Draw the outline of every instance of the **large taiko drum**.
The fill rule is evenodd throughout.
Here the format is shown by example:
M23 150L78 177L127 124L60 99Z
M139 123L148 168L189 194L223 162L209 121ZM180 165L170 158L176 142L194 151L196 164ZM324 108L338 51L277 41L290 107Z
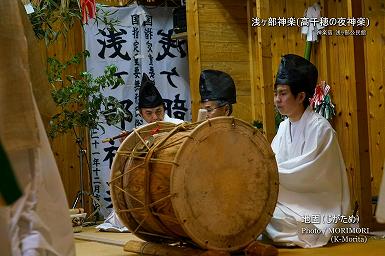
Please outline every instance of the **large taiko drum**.
M236 251L243 249L263 232L271 217L275 207L278 193L278 174L275 158L268 142L258 130L241 120L231 117L218 117L199 123L176 125L164 122L157 122L135 130L124 141L118 150L113 163L110 182L113 203L115 210L123 224L139 237L145 240L155 242L189 241L205 249Z

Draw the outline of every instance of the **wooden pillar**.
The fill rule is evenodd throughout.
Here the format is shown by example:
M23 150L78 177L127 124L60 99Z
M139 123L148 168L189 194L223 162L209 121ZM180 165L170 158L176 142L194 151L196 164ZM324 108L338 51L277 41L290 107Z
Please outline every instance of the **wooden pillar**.
M360 120L360 125L357 126L358 131L359 162L359 183L360 185L359 204L360 226L364 227L368 227L372 230L381 230L385 229L385 224L379 224L374 217L372 211L372 202L371 173L372 167L371 162L369 124L368 117L370 116L370 112L368 108L368 90L365 67L368 64L365 60L364 37L360 36L353 37L354 46L355 66L356 88L357 116L358 120ZM349 1L348 11L350 17L363 17L363 7L361 1ZM356 27L353 29L361 29Z
M369 149L368 130L367 107L366 79L365 79L364 43L362 37L353 37L354 46L355 66L356 89L357 117L360 121L360 125L357 126L359 142L358 148L359 148L359 180L360 185L359 198L359 214L361 218L360 221L361 226L366 227L371 223L372 214L371 199L370 172L370 160ZM356 1L356 3L349 2L349 6L348 10L349 16L360 17L354 15L362 15L362 7L360 1ZM364 65L361 71L359 66Z
M261 26L256 29L257 31L257 46L256 44L257 52L257 63L260 63L254 68L259 74L259 80L257 76L258 83L261 87L261 106L260 104L262 114L263 128L265 135L270 143L275 135L275 118L273 96L273 90L274 90L272 78L272 64L271 39L271 29ZM257 17L264 19L268 19L269 15L269 0L257 0L256 5L256 9ZM254 90L254 93L258 93L258 90ZM259 96L253 95L253 99ZM259 107L259 106L253 104L253 107Z
M258 121L262 121L263 117L262 118L261 99L261 85L259 82L260 77L257 69L258 65L259 65L258 61L257 40L258 40L257 35L257 31L252 25L252 18L257 16L256 11L256 4L255 0L248 0L247 3L248 36L249 44L250 79L251 99L251 110L252 120Z
M198 0L190 0L186 2L186 9L187 27L188 47L189 69L189 75L190 91L191 103L192 121L197 121L197 115L200 105L199 82L199 78L201 70L200 45L199 31L198 8Z

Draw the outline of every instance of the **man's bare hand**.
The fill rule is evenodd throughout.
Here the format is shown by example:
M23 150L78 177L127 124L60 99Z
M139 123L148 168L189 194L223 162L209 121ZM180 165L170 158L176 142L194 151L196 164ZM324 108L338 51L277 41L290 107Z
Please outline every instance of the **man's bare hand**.
M124 131L120 133L119 138L120 143L122 143L129 134L131 132L125 131Z

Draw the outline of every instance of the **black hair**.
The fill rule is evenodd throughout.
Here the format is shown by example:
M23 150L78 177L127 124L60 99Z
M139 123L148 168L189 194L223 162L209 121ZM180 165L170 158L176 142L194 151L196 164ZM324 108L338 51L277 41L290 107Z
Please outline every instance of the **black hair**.
M227 104L229 112L228 115L229 116L231 115L233 110L232 105L232 103L231 105L228 101L222 100L216 100L216 103L218 107L226 106Z
M296 99L297 97L300 92L304 92L305 93L305 97L303 103L305 109L310 105L310 101L309 98L310 98L314 95L314 91L312 92L308 92L304 90L303 86L302 86L295 84L287 84L290 88L291 93L293 94ZM274 86L274 90L276 90L278 84L275 84Z

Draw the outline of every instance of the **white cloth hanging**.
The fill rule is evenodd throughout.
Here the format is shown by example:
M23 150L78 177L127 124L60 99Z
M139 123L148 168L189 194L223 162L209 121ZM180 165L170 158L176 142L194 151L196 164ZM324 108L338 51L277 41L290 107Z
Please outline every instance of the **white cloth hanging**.
M41 60L40 52L25 10L20 1L4 0L0 6L0 15L2 19L0 26L0 81L0 134L1 142L8 157L14 174L23 193L21 197L10 206L0 207L0 254L6 256L19 256L23 255L70 256L75 255L74 242L71 221L69 216L68 205L59 173L32 91L33 86L48 82Z

